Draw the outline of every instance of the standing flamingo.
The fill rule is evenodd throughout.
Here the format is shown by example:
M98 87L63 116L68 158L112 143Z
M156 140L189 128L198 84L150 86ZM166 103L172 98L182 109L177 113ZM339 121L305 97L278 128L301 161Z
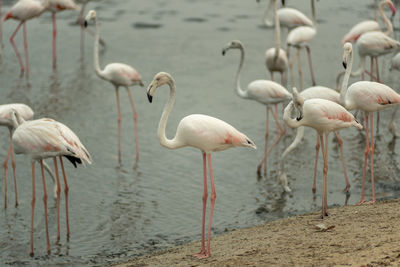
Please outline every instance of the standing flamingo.
M264 165L264 174L266 171L266 163L267 157L275 145L277 145L280 140L285 133L284 128L280 125L276 109L274 110L269 106L271 105L281 103L291 98L291 94L281 85L273 81L265 80L255 80L249 84L246 91L242 90L240 84L240 75L244 61L245 53L243 44L237 40L233 40L224 47L222 51L223 56L230 49L239 49L241 53L239 67L236 76L236 93L241 97L247 99L255 100L260 103L266 105L266 123L265 146L263 159L258 163L257 172L260 176L263 163ZM268 150L269 122L269 112L272 112L276 124L280 131L279 135Z
M25 70L25 68L20 55L16 46L14 42L14 38L22 24L23 27L23 33L25 54L25 58L26 72L27 78L29 78L29 64L28 49L26 27L26 21L39 16L46 10L47 6L47 2L44 4L34 0L20 0L15 4L14 4L6 14L4 18L4 21L11 19L19 20L20 22L10 38L10 41L14 49L20 64L21 72L21 77Z
M275 31L275 37L274 35L275 43L275 47L268 49L265 54L266 58L266 66L269 71L271 76L271 80L274 80L273 76L273 72L279 72L281 76L281 85L284 86L286 85L286 75L288 67L288 61L287 56L285 50L281 49L280 26L279 19L277 13L277 6L276 1L278 0L273 0L274 9Z
M13 123L10 116L10 111L14 110L19 113L21 117L25 120L31 120L34 114L33 110L27 105L23 104L15 103L17 104L8 104L0 105L0 126L4 126L8 128L10 138L10 142L6 157L3 163L4 170L5 192L5 197L4 208L7 208L7 177L8 159L11 152L11 163L13 171L14 182L15 196L15 206L18 206L18 198L17 189L16 174L15 170L16 166L14 159L14 154L12 145L12 141Z
M194 114L184 117L179 123L174 139L167 139L165 132L167 121L174 104L176 92L175 83L170 74L163 72L159 72L154 78L147 90L147 94L150 104L157 88L167 83L170 88L170 95L169 100L164 109L158 127L158 137L162 146L171 149L175 149L187 146L195 147L201 150L203 156L204 188L203 198L202 229L201 251L193 256L200 258L206 258L210 256L211 227L212 223L213 213L216 195L211 160L211 152L221 151L233 147L239 146L256 148L255 144L245 135L237 130L226 122L210 116L199 114ZM205 249L205 218L207 198L208 194L207 185L206 156L208 158L209 170L212 194L211 195L211 206L209 218L208 231L207 249Z
M285 109L283 117L286 124L292 128L297 128L301 126L306 126L314 128L317 132L319 136L324 160L323 179L322 213L321 218L328 215L327 210L328 207L327 202L327 182L328 160L328 136L331 131L336 131L353 126L362 129L362 125L357 122L352 114L346 110L343 106L331 101L323 99L311 99L305 100L300 96L295 88L293 88L293 100ZM294 108L296 108L300 114L297 118L290 118ZM324 142L324 134L325 136L325 145Z
M52 35L53 41L52 40L53 52L53 69L56 69L56 61L57 63L56 56L57 52L56 47L56 38L57 34L56 21L56 13L66 10L75 10L78 8L77 7L73 0L46 0L48 3L47 9L52 13L52 17L53 31Z
M121 132L121 117L119 97L119 87L121 86L125 87L129 96L130 102L132 108L134 121L135 133L136 155L136 161L138 160L139 156L138 138L137 129L137 116L132 95L129 89L129 86L137 85L144 86L144 85L138 72L132 67L128 65L120 63L113 63L109 64L102 70L100 69L99 60L98 50L99 42L99 25L98 27L96 12L92 10L88 12L85 21L86 27L90 20L94 20L95 26L94 58L94 66L96 74L101 78L108 81L114 85L116 94L118 114L118 161L121 165L121 144L120 140Z
M312 40L316 34L316 29L312 27L306 26L300 26L290 31L287 37L286 44L287 42L287 54L289 59L290 47L292 46L297 49L297 53L290 62L289 66L291 78L291 86L294 86L293 72L292 68L295 61L298 60L298 68L300 83L300 88L302 91L302 75L300 55L300 51L302 47L305 47L308 55L308 59L309 63L311 77L312 81L312 85L315 87L316 83L312 66L311 54L309 44Z
M343 65L346 69L345 75L342 84L340 95L340 102L347 110L355 110L355 109L364 111L365 115L366 123L365 129L366 133L366 142L363 175L361 199L357 204L361 204L365 202L364 197L364 191L366 171L368 156L370 154L370 162L372 195L373 195L371 203L376 202L374 186L373 161L374 144L373 133L373 112L379 111L400 103L400 95L388 86L380 83L367 81L361 81L354 83L348 88L347 87L353 63L353 52L351 43L345 43L344 47L343 61ZM371 118L370 123L371 140L369 142L369 117Z
M302 91L300 95L304 100L317 98L321 99L325 99L340 104L340 94L336 91L330 88L323 86L313 86L315 87L310 87ZM287 155L298 146L302 139L304 135L304 127L302 126L297 128L297 133L293 141L286 149L282 154L280 161L279 182L283 188L285 192L292 192L288 185L287 178L284 167L284 165ZM343 191L348 192L350 188L350 185L347 174L346 167L344 160L343 146L343 142L339 135L337 131L334 132L339 144L340 152L346 185ZM316 154L314 168L314 174L312 190L315 194L316 190L316 181L317 167L320 144L319 136L317 134L316 149Z
M31 240L30 255L33 256L33 233L35 196L35 161L40 162L44 191L44 195L43 199L44 203L45 219L46 230L47 248L48 253L50 253L50 245L48 229L47 210L47 192L44 172L43 159L52 157L54 163L57 181L57 240L60 240L60 218L59 214L60 206L60 182L57 164L57 157L59 157L65 186L66 221L67 227L67 238L70 234L69 227L68 202L68 193L69 189L62 158L64 155L75 167L85 161L91 164L91 157L89 153L72 130L65 125L54 120L45 118L31 121L26 121L20 116L18 112L12 111L10 115L12 119L15 130L12 138L14 149L16 154L25 154L31 156L32 164L32 199L31 204L32 208L31 231Z
M348 33L346 33L342 40L342 45L347 42L356 42L361 35L367 32L374 31L381 31L379 24L376 20L366 20L361 22L360 22L353 26ZM379 10L381 17L383 21L387 26L387 31L384 33L388 36L392 35L393 29L392 25L391 23L385 14L383 10L383 6L387 5L391 10L393 16L396 12L396 9L393 4L392 1L388 0L382 0L379 5Z

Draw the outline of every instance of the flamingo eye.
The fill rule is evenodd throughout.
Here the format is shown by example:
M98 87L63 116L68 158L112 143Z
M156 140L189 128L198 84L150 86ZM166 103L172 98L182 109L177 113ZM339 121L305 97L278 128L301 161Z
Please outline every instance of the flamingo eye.
M248 145L249 144L252 144L251 141L247 140Z

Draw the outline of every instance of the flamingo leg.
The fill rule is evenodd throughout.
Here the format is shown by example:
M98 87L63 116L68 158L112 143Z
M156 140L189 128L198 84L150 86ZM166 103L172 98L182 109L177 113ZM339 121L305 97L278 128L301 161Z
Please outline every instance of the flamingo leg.
M342 164L343 167L345 180L346 186L343 191L344 192L349 192L350 186L349 180L348 179L346 167L344 159L343 146L343 140L342 140L337 132L334 132L339 143L340 152L341 156Z
M370 73L372 74L374 71L373 62L374 58L372 57L370 57ZM373 81L374 80L372 76L370 76L370 81Z
M277 145L282 137L285 133L286 132L284 128L283 128L279 122L279 120L276 112L274 111L272 111L273 117L279 129L280 133L279 135L275 140L271 146L270 146L266 156L268 156L271 151L272 151L273 147Z
M322 207L322 213L321 218L323 218L326 216L328 216L327 209L327 181L328 161L327 156L328 142L328 135L330 134L326 134L325 137L325 146L324 144L323 135L320 135L320 139L323 155L324 162L323 175L323 188Z
M278 104L274 104L275 112L277 115L278 113ZM276 133L279 134L279 126L277 120L276 123Z
M118 161L120 165L121 163L121 129L121 113L120 108L119 93L118 86L116 86L116 97L117 103L118 117L117 122L118 120Z
M209 257L211 255L210 252L211 231L211 229L213 214L216 197L216 193L213 175L211 159L211 154L208 154L209 172L210 173L211 187L212 192L211 193L211 205L209 219L208 231L207 238L207 251L205 255L205 257Z
M60 239L60 191L61 193L60 185L60 181L58 169L57 162L57 158L55 157L53 157L54 166L56 175L56 186L57 204L57 241L61 240Z
M5 192L4 207L6 210L7 206L7 175L8 163L9 155L11 151L12 147L12 142L10 142L10 145L8 150L7 153L5 160L3 163L4 170Z
M23 26L23 33L24 43L25 59L26 65L25 63L26 69L26 76L28 80L29 78L29 58L28 51L27 36L26 27L26 23L24 23Z
M44 193L43 198L44 205L45 221L46 233L47 247L47 251L49 255L50 253L50 244L48 227L48 223L47 206L47 197L48 199L46 183L44 173L43 160L40 160L41 171L42 175L43 185L43 189Z
M60 163L63 175L63 178L65 186L64 192L65 196L66 214L67 233L67 239L69 239L70 233L69 220L68 203L68 196L69 188L66 176L63 162L62 157L61 155L59 158L60 159Z
M366 141L366 145L364 154L365 154L364 164L363 173L362 185L361 192L361 198L359 202L357 204L359 205L364 203L365 201L365 182L366 172L367 162L369 150L369 113L365 112L365 121Z
M52 12L52 16L53 30L53 69L56 69L56 38L57 34L56 23L56 13L54 12Z
M290 80L290 86L293 87L294 87L294 82L293 65L294 63L297 59L298 55L296 54L289 63ZM290 47L291 46L288 46L288 52ZM288 53L288 57L289 59L289 55Z
M207 179L206 160L206 155L203 151L202 155L203 157L203 185L204 187L202 199L203 204L202 221L202 233L201 246L201 250L200 252L193 255L194 256L199 258L204 256L206 252L205 247L205 223L206 209L208 193L207 186Z
M21 22L17 27L15 31L13 33L10 38L10 41L12 45L17 56L18 60L20 64L21 70L21 77L24 72L25 69L24 66L22 59L18 51L18 49L16 45L15 44L14 39L16 34L20 28L22 24L26 23L25 22Z
M377 81L382 82L380 83L384 83L380 80L379 70L378 63L378 59L376 56L375 60L376 66L376 75Z
M306 47L306 52L307 50L309 64L311 77L312 81L312 85L315 86L316 84L315 78L313 70L312 63L310 48L307 44L305 47Z
M270 71L270 76L272 81L274 81L274 78L273 73L274 72Z
M380 81L379 76L378 61L378 58L376 57L375 56L376 69L377 81L382 83L384 82ZM377 121L376 134L380 133L379 132L379 127L380 117L380 113L381 112L377 111ZM372 74L372 69L371 72Z
M266 110L266 125L265 142L265 146L263 159L260 161L257 167L257 173L260 177L261 175L261 169L263 164L267 165L266 164L266 154L268 149L268 145L269 127L269 108L267 105Z
M34 225L34 208L36 199L35 192L35 163L36 162L32 161L32 191L31 210L31 237L30 252L30 256L32 256L34 255L33 251L34 245L33 237Z
M127 86L126 89L128 93L130 101L131 107L132 107L134 123L135 138L136 152L136 161L138 161L139 157L139 153L138 136L138 132L137 117L137 113L134 104L133 96L132 96L131 92Z
M375 194L374 181L374 171L373 166L374 166L373 162L374 146L374 138L373 131L374 133L373 126L373 113L371 113L370 120L371 120L370 124L371 132L371 142L370 149L369 153L370 153L371 177L372 198L372 199L373 200L367 203L372 203L376 202Z
M297 48L298 65L299 80L300 84L300 90L301 92L303 87L301 86L303 85L302 78L301 60L300 56L300 52L301 48Z
M313 182L312 191L315 195L316 191L316 180L317 172L318 160L320 145L320 138L318 134L317 135L317 140L315 148L316 148L316 154L314 168L314 173Z

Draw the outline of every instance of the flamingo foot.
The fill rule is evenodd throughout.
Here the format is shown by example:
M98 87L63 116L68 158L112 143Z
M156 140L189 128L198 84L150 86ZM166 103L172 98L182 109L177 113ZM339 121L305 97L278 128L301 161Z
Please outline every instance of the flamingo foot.
M375 200L370 200L372 201L364 202L364 204L373 204L377 201Z
M361 200L357 203L355 204L357 205L361 205L366 203L367 202L363 199Z
M203 252L201 250L201 252L193 254L193 256L199 259L202 259L207 258L211 255L209 253Z

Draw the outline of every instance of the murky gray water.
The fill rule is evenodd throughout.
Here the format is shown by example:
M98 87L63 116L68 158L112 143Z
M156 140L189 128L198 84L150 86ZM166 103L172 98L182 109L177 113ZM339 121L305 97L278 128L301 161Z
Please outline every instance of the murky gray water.
M51 68L51 21L48 13L28 23L31 75L29 87L25 80L18 78L19 66L8 39L17 24L8 20L4 25L4 63L0 65L1 103L24 102L34 109L36 118L47 116L63 122L75 131L92 155L94 163L86 168L67 168L70 186L70 213L71 239L66 241L64 211L62 202L62 240L56 245L56 207L54 199L50 199L49 220L52 249L50 257L46 253L41 181L38 178L35 225L35 257L29 257L31 174L29 158L16 156L20 204L17 209L12 206L14 197L11 179L9 189L9 209L0 211L0 253L1 265L100 265L123 261L133 257L200 238L202 181L202 159L199 151L189 147L174 151L161 148L156 135L156 131L163 106L168 97L168 88L160 89L152 104L148 103L144 88L133 87L133 92L139 117L140 161L134 170L135 155L131 109L125 91L121 90L123 166L117 167L117 116L114 88L94 74L92 60L92 36L86 35L82 61L80 49L80 29L74 23L77 13L65 12L58 15L58 70L54 74ZM251 226L295 214L320 209L321 178L314 197L311 192L315 131L307 129L303 145L290 156L287 165L292 194L283 194L276 182L279 156L295 135L291 130L270 157L267 176L257 180L256 166L263 153L265 121L265 107L254 102L241 99L233 93L234 77L239 59L238 51L230 51L226 57L221 57L221 48L232 39L241 39L247 50L242 86L255 79L267 78L264 63L264 51L273 45L273 30L260 26L267 2L234 0L224 1L166 1L109 0L89 4L88 9L95 8L98 12L102 37L108 44L100 59L102 66L111 62L123 62L134 65L148 85L156 72L167 71L173 75L177 84L177 100L167 128L167 135L172 136L180 119L190 113L204 113L223 119L245 133L257 143L259 150L239 148L213 154L213 162L217 194L212 234L220 234L227 230ZM355 23L374 14L363 0L354 1L339 0L317 2L318 34L311 44L317 81L321 85L334 86L336 74L341 68L342 49L340 43L341 37ZM400 190L397 180L399 156L396 144L386 127L391 111L385 111L381 117L380 133L377 138L375 159L376 189L378 198L398 197ZM364 148L363 136L355 129L347 129L340 132L345 142L345 154L351 186L351 195L347 203L354 204L359 200ZM347 197L342 191L344 183L337 143L331 142L329 154L328 193L328 205L344 205ZM8 144L8 131L4 129L0 132L1 144L0 158L4 158ZM398 90L398 73L389 73L386 66L384 80ZM308 0L289 2L307 14L311 14ZM0 206L3 206L4 184L1 178ZM305 87L310 85L309 72L305 69ZM22 52L22 35L17 35L16 40ZM6 1L4 11L15 1ZM367 199L371 195L367 184ZM323 175L320 166L319 179Z

